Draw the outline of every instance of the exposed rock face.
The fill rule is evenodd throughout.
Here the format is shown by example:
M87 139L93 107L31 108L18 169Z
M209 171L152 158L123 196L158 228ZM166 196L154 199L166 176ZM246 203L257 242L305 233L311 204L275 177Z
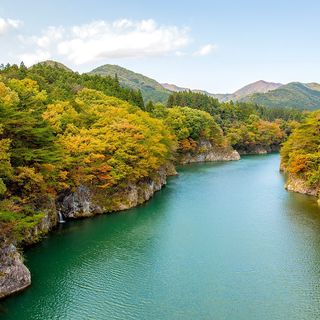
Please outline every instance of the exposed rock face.
M4 297L12 294L22 290L29 286L31 283L31 277L30 272L27 268L23 263L22 257L13 244L5 244L0 250L0 299Z
M167 176L177 174L173 164L167 164L159 169L153 176L145 178L135 183L129 183L125 186L116 188L111 191L100 189L95 186L89 185L81 185L75 192L63 195L59 201L58 206L65 218L80 218L87 217L108 212L125 210L143 203L151 198L155 192L161 189L164 184L165 186Z
M58 222L58 209L68 219L72 219L88 217L104 213L123 210L131 208L143 203L150 199L156 191L160 190L165 185L168 176L176 175L177 173L173 164L169 163L162 167L153 175L134 183L129 183L122 187L120 186L111 190L104 190L92 185L80 185L75 192L61 195L55 204L54 199L45 198L39 201L39 211L45 213L44 217L38 225L29 231L24 240L25 245L34 243L40 239L42 235L50 231ZM3 245L0 249L0 299L4 297L24 289L31 284L31 276L29 271L24 264L21 256L13 244ZM208 141L202 140L199 144L196 152L182 155L181 163L185 163L211 161L219 161L240 160L239 152L226 148L216 148Z
M309 186L307 184L304 180L298 177L289 175L286 183L285 187L287 190L296 192L309 195L316 196L318 195L318 191L316 189Z
M24 244L28 245L33 244L39 241L43 235L47 234L51 229L57 225L58 221L57 210L56 212L55 198L43 197L43 199L39 199L39 206L38 210L44 214L44 216L38 225L28 230L24 237Z
M225 161L240 160L240 156L237 151L230 148L216 147L208 140L203 139L198 142L197 148L192 152L181 154L178 158L179 163L183 164L201 162L221 161Z
M261 154L265 154L273 152L278 152L280 149L280 145L276 144L274 145L267 146L257 145L253 146L249 146L246 148L241 148L237 149L240 155L252 155Z

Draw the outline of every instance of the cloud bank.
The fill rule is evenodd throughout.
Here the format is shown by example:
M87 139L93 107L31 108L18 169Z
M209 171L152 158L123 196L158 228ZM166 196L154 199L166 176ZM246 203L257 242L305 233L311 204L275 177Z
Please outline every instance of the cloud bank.
M175 26L158 25L153 19L146 20L134 21L126 19L121 19L110 23L102 20L96 21L86 24L73 26L68 28L51 26L42 31L41 35L28 37L20 37L26 48L32 47L32 51L21 54L20 59L24 61L27 65L54 56L60 56L64 57L78 65L105 59L159 56L179 52L179 50L187 46L191 41L188 28L182 28Z

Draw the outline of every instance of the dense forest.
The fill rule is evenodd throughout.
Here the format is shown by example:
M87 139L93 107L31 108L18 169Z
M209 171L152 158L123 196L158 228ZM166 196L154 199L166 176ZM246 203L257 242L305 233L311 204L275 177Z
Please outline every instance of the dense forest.
M100 91L107 95L116 97L120 99L125 100L143 109L144 104L142 96L140 91L121 86L117 77L82 74L73 71L62 64L52 61L44 61L46 62L36 64L29 68L26 68L22 62L20 66L14 65L2 65L0 68L2 77L8 78L21 79L27 78L36 81L41 89L46 91L48 104L56 100L70 99L79 91L84 88L93 89Z
M13 271L7 272L2 283L6 295L17 290L5 284L12 284L20 290L31 281L15 248L34 243L58 224L60 218L74 219L131 208L146 201L165 184L168 176L176 173L174 165L195 162L240 160L239 154L258 154L281 150L282 168L292 179L297 177L318 194L320 187L319 157L320 112L308 113L290 109L270 109L250 103L220 102L216 99L201 93L187 92L171 93L166 104L144 101L140 91L123 87L117 77L82 74L76 73L61 64L50 61L27 68L23 65L1 66L0 74L0 254ZM16 263L21 266L26 280L11 278L17 273L11 268Z
M42 204L56 199L61 192L74 189L83 184L91 184L103 189L116 188L150 176L165 163L174 159L178 145L186 145L186 141L194 143L202 137L212 140L218 145L228 143L220 128L208 113L190 108L166 108L156 114L144 111L144 105L140 92L121 87L117 78L83 75L73 72L58 64L39 64L27 69L23 64L19 67L15 65L2 68L0 75L0 116L1 120L0 137L0 217L1 229L6 231L1 235L24 241L28 231L37 225L43 219Z
M278 150L281 144L291 132L298 122L302 120L305 114L299 111L293 109L277 108L267 108L250 103L238 102L234 103L232 102L221 103L216 99L200 93L184 91L174 93L169 97L167 107L178 106L186 106L208 112L222 129L234 148L242 153L254 153L257 148L263 148L268 150L266 151Z
M281 150L281 167L289 176L290 180L302 180L306 186L306 193L312 193L319 196L320 190L320 111L314 111L295 129L289 138L284 144Z
M188 92L174 93L169 97L167 105L148 103L144 104L140 91L122 87L117 78L94 75L79 74L58 63L39 63L27 69L23 64L2 66L0 73L0 221L3 236L12 237L21 241L25 240L26 232L35 226L43 219L42 204L56 199L58 195L67 190L71 191L83 184L91 184L106 190L125 185L150 176L168 161L175 161L177 154L187 152L195 149L200 140L207 139L213 146L231 149L231 146L243 153L254 152L256 147L263 147L268 151L277 150L296 125L306 115L295 110L269 109L246 103L220 103L215 99L199 93Z

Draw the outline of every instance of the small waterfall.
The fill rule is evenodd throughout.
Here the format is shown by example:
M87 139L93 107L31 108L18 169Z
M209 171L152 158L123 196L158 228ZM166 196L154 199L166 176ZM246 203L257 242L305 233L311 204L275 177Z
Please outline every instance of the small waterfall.
M59 223L65 223L65 222L63 214L59 211L58 210Z

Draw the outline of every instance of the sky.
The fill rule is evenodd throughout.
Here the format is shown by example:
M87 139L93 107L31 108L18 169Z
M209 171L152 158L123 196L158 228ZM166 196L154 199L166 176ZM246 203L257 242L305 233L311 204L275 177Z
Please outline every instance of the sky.
M206 90L213 93L230 93L249 83L259 80L286 83L294 81L307 82L320 82L320 1L316 0L295 1L283 0L232 0L163 1L131 0L114 1L102 0L0 0L0 63L19 63L23 61L28 66L39 61L50 59L59 61L76 71L85 72L104 64L116 64L150 77L160 82L172 83L183 87Z

